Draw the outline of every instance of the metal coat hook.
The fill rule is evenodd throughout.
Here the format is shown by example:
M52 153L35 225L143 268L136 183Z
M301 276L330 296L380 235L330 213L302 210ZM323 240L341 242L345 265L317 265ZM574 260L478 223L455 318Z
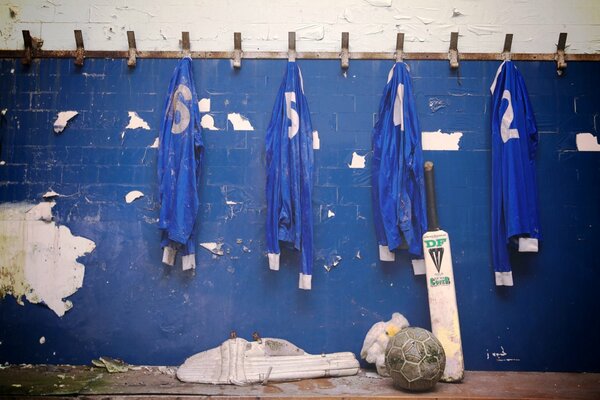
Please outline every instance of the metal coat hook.
M396 50L395 56L396 60L396 62L403 62L403 57L404 37L404 33L397 33Z
M565 53L567 34L566 32L562 32L559 36L557 47L557 51L555 57L557 64L557 74L562 75L567 66L565 59Z
M241 36L241 32L234 32L234 46L233 67L236 68L241 68L242 47L241 46L242 41Z
M136 52L137 54L135 35L134 31L127 31L128 44L129 48L128 53L128 58L127 65L132 68L136 66Z
M74 30L76 45L75 61L74 62L76 66L81 67L84 65L85 52L83 39L82 32L81 30Z
M511 49L513 37L513 34L506 34L505 39L504 46L502 54L502 58L505 60L510 61L511 59Z
M341 59L341 68L345 70L346 69L348 69L349 65L349 32L342 32L341 53L340 55Z
M182 32L182 41L181 39L183 57L191 57L191 53L190 48L191 50L190 41L190 37L189 32Z
M33 49L32 38L29 30L24 30L22 31L25 49L24 54L24 56L22 60L22 64L25 65L30 65L31 63L32 58L33 54Z
M295 62L296 60L296 33L294 32L288 32L288 61L291 62Z
M448 58L450 63L450 67L454 69L459 67L458 54L458 46L457 48L458 41L458 37L459 33L457 32L451 32L451 36L449 49Z

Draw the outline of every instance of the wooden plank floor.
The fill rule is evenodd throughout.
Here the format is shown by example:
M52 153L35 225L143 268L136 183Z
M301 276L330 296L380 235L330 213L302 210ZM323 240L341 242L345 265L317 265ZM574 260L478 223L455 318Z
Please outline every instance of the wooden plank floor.
M438 383L433 391L422 393L413 393L395 390L389 378L378 379L370 377L363 371L354 377L313 379L293 382L243 386L191 384L179 382L173 375L174 368L156 367L143 367L123 373L110 374L104 369L81 366L26 365L0 368L0 399L34 399L49 395L54 399L73 399L98 400L185 399L202 398L247 400L265 399L270 400L297 398L355 400L379 399L499 399L600 399L600 374L516 372L485 372L467 371L463 382L459 384Z

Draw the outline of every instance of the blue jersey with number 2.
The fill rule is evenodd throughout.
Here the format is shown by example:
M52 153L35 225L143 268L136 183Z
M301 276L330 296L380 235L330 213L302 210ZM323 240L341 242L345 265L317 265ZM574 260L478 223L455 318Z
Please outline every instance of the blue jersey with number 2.
M520 238L533 241L537 250L537 240L541 238L538 213L538 198L536 184L536 168L535 157L538 141L538 134L534 116L523 77L511 61L505 61L499 68L495 79L491 87L492 97L492 253L497 285L513 286L512 273L508 252L508 244Z

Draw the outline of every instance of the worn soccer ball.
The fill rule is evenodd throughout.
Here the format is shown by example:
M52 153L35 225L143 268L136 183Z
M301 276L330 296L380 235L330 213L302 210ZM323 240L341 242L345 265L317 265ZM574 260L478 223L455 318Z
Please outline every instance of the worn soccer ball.
M430 332L424 329L416 327L409 327L402 330L390 339L386 349L385 358L386 366L393 380L394 386L403 389L414 391L424 391L432 389L443 374L446 362L445 352L439 340Z

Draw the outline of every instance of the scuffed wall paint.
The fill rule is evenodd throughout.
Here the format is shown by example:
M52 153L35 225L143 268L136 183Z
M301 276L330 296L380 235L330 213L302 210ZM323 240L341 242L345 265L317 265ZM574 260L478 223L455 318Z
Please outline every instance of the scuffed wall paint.
M57 114L57 118L54 122L53 127L55 133L60 133L64 130L67 125L68 122L77 115L78 115L78 111L62 111Z
M464 134L461 132L445 133L440 130L434 132L430 132L422 131L422 144L423 150L445 150L456 151L460 149L460 140Z
M365 168L366 160L366 155L360 155L356 152L352 152L352 159L350 164L348 164L348 167L352 169L361 169Z
M126 203L129 204L138 199L144 196L144 193L138 190L133 190L135 191L130 191L130 192L126 194L125 199Z
M596 152L600 151L600 144L597 137L590 133L578 133L576 136L576 145L578 151L591 151Z
M344 2L324 2L316 0L291 1L280 7L272 7L271 1L237 2L235 6L216 0L192 3L169 0L161 3L136 1L123 6L108 2L66 0L59 2L46 2L39 5L20 5L16 7L5 2L0 8L0 49L19 49L23 48L21 30L28 29L32 35L44 39L44 49L73 49L73 29L82 29L86 48L109 50L124 50L127 45L126 30L135 30L138 50L178 50L181 31L189 31L192 50L220 51L233 49L233 32L242 32L244 51L287 49L287 31L297 31L298 51L338 51L340 47L340 32L350 32L350 48L355 51L394 51L396 32L405 32L405 51L410 52L447 52L450 31L460 31L459 50L465 52L501 52L505 33L514 33L513 52L555 52L559 32L569 32L567 53L600 53L600 12L596 0L553 1L541 0L471 1L467 0L414 2L403 0L352 0Z
M201 121L201 127L210 130L220 130L215 125L214 117L210 114L206 114L202 116Z
M234 130L239 131L237 130L246 131L253 131L254 128L248 118L238 113L229 113L227 117L228 121L232 124Z
M26 203L0 203L0 296L13 295L22 306L24 297L31 303L43 303L60 317L73 307L72 301L66 299L82 287L85 270L85 266L77 261L78 258L93 251L96 243L85 238L72 235L70 229L63 225L59 226L52 220L52 208L55 202L43 202L37 205Z
M124 128L127 129L139 129L150 130L150 127L147 122L142 119L137 113L138 112L129 111L128 114L129 120L128 125Z

